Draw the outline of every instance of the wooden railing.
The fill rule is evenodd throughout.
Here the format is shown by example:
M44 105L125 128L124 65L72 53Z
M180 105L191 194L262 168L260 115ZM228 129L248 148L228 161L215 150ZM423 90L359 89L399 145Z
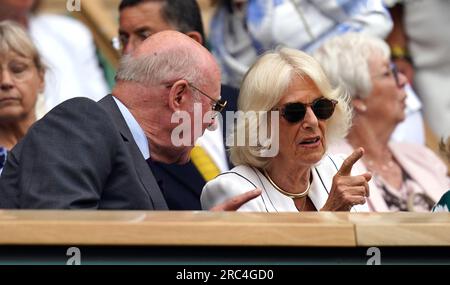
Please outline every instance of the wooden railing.
M67 245L71 244L86 245L147 245L158 246L163 245L202 246L286 246L290 247L309 246L319 247L394 246L450 246L450 214L442 213L361 213L357 214L339 213L278 213L274 214L262 213L207 212L203 211L187 212L129 211L34 211L0 210L0 245Z
M271 265L341 264L450 264L450 214L440 213L416 214L412 213L368 213L364 214L332 213L259 213L211 212L202 211L192 212L99 211L0 211L0 264L74 264L74 260L83 265L103 264L190 265Z

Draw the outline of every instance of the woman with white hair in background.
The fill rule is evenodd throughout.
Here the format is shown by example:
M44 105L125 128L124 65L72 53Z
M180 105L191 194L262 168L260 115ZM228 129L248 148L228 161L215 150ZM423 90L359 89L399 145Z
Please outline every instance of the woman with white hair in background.
M21 138L25 135L29 128L36 120L37 112L45 113L45 108L43 102L43 95L39 95L44 90L44 82L45 68L37 50L27 33L17 24L11 21L2 21L0 24L0 174L6 160L7 151L11 150ZM39 101L39 108L36 107Z
M404 89L407 80L404 74L398 72L395 66L390 61L390 51L388 45L380 39L366 35L351 33L328 40L315 54L334 86L345 87L352 99L351 103L354 111L353 123L346 140L330 147L331 153L350 153L355 149L362 147L366 150L363 159L355 165L362 171L370 171L374 177L370 182L371 196L368 200L370 209L374 211L429 211L434 204L449 187L449 181L446 174L447 170L444 164L433 152L422 145L390 142L391 135L396 126L405 119L405 103L406 95Z
M267 121L273 123L271 116L275 116L279 123L274 125L280 127L270 131L271 125L262 120L252 121L251 117L246 123L237 124L235 139L245 132L246 144L231 146L231 158L236 167L218 176L206 184L201 195L202 208L208 209L230 198L255 188L262 188L262 195L241 206L240 211L276 212L315 211L363 211L368 210L365 203L369 193L368 185L371 175L367 173L353 177L351 173L352 166L363 154L363 149L358 149L343 162L342 158L330 156L326 152L328 141L344 137L350 124L350 111L346 102L339 89L333 90L320 66L312 57L298 50L285 48L276 51L268 52L257 60L244 77L238 103L239 110L244 112L261 111L267 113ZM250 136L263 131L272 132L268 144L262 143L252 146L249 142ZM268 148L279 143L279 151L271 157L267 156ZM256 130L248 127L252 125L257 125Z

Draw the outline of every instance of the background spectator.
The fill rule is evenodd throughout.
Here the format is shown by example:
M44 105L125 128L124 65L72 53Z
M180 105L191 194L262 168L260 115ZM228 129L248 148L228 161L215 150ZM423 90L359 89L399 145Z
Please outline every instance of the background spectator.
M46 74L45 101L47 111L62 102L70 98L82 96L97 100L103 97L109 90L97 60L92 36L88 29L81 23L68 17L56 15L34 15L32 11L36 4L36 0L0 0L0 20L14 20L26 28L43 58L44 62L48 67Z
M6 160L7 152L13 148L16 144L27 132L30 127L36 120L36 106L38 98L43 99L44 82L45 68L43 63L36 48L27 34L19 25L11 21L2 21L0 24L0 135L0 174Z
M365 154L359 166L362 172L370 171L373 175L373 179L369 182L371 191L369 201L370 208L375 211L428 211L450 185L446 175L447 170L444 164L433 152L422 145L390 142L391 134L399 122L405 119L405 106L406 94L403 88L407 82L406 76L396 70L395 66L390 64L390 53L389 46L380 39L361 34L350 33L328 40L316 53L316 57L322 65L333 84L345 87L351 97L351 103L354 109L353 123L346 141L330 147L330 152L349 154L361 146L365 149Z
M394 60L402 71L407 75L417 91L424 106L423 110L425 118L435 134L444 138L450 136L450 56L450 33L443 32L442 28L450 25L449 13L450 9L450 1L442 0L429 0L425 1L417 0L402 1L398 0L385 1L391 4L398 3L391 10L394 20L394 28L388 39L393 54Z

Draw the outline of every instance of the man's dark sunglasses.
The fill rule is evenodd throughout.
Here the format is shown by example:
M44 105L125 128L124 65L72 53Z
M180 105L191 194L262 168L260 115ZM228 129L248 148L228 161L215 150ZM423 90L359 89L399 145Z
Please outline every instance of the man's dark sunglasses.
M307 107L311 107L312 111L319 120L326 120L330 118L334 113L335 107L338 101L322 97L315 100L311 104L306 104L298 102L290 103L286 104L279 108L275 109L280 111L280 113L288 122L292 123L296 123L302 121L306 115Z

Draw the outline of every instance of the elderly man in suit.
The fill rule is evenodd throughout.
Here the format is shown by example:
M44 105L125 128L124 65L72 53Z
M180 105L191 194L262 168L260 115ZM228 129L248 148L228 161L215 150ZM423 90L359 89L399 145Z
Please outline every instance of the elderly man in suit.
M213 131L207 130L197 142L195 147L191 153L191 160L185 164L168 164L152 159L150 163L153 172L167 202L169 209L174 210L201 210L200 195L205 183L220 173L229 170L231 165L225 150L226 130L224 122L218 122L219 128ZM205 45L205 38L200 10L196 0L122 0L119 6L119 36L114 42L122 54L127 54L132 52L148 37L157 32L167 30L176 30L185 34L201 44ZM228 102L222 113L224 119L226 111L237 111L237 104L238 90L229 86L221 85L221 97Z
M56 107L32 127L24 138L10 153L0 181L0 208L79 209L128 209L167 210L167 204L146 161L150 158L166 163L187 163L192 146L175 146L170 136L177 125L171 121L173 112L186 113L194 120L194 103L200 103L202 115L211 109L220 97L220 71L211 54L202 46L185 35L174 31L166 31L154 35L146 40L131 54L123 58L117 74L117 83L112 93L98 102L83 98L70 99ZM249 192L221 205L217 210L230 210L238 208L241 204L258 195L259 190ZM202 124L202 132L214 121L208 121ZM194 131L191 140L197 139Z

